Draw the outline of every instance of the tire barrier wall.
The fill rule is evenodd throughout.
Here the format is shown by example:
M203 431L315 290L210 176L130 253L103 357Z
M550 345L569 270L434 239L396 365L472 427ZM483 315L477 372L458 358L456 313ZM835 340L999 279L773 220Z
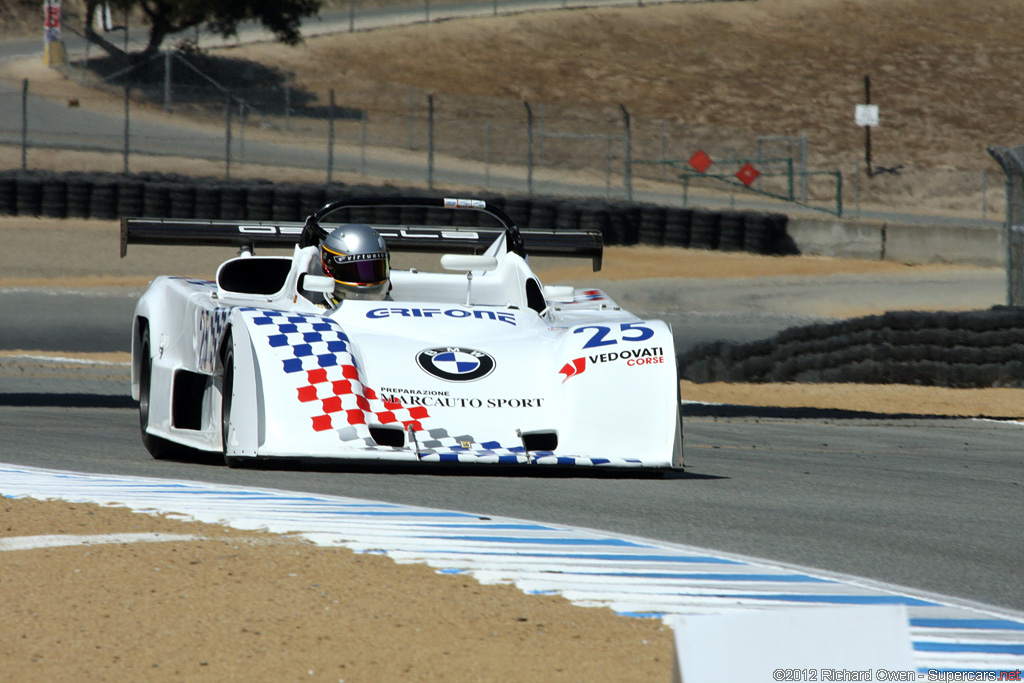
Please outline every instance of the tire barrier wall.
M0 215L112 219L122 216L249 220L258 221L300 221L330 200L347 195L427 195L421 190L355 185L303 185L250 180L222 180L154 173L127 175L100 173L71 173L0 171ZM744 211L718 211L602 201L490 196L481 196L505 210L523 229L596 229L602 233L606 245L652 245L743 251L761 254L793 253L792 242L786 233L788 218L785 214ZM482 216L474 212L381 208L379 217L370 209L354 209L339 220L367 222L475 226Z
M718 342L698 346L679 357L680 377L697 382L822 382L886 384L891 383L959 388L1024 387L1024 308L998 306L988 310L961 312L894 312L828 324L817 324L787 329L775 337L744 344Z

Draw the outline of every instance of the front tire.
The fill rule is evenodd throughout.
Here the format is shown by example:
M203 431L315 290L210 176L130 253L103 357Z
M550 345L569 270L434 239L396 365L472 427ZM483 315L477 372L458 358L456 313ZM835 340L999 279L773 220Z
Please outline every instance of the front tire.
M141 352L140 373L139 378L140 382L139 413L141 439L144 446L154 459L162 460L173 456L174 445L165 439L148 433L150 414L150 399L152 388L152 362L151 349L148 326L143 326L140 341Z
M672 467L678 469L684 469L683 424L681 406L681 391L677 383L677 392L675 430L673 448Z
M231 336L225 338L225 351L223 361L222 397L221 425L223 461L226 466L234 468L242 466L244 458L228 456L228 443L231 427L231 410L233 399L234 356Z

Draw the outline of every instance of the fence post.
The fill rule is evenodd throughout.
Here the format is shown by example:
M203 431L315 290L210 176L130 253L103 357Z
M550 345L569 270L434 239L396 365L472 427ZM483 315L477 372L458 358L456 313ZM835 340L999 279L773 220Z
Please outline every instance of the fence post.
M982 189L982 220L987 220L987 169L982 169L982 183L981 181Z
M1005 174L1006 202L1005 226L1006 240L1007 303L1011 306L1024 306L1024 158L1020 155L1024 151L1024 147L1009 148L1005 147L989 147L988 152L999 163Z
M786 157L788 189L788 200L791 202L795 201L795 195L793 163L792 157ZM804 178L806 179L806 174L804 174Z
M808 170L807 166L808 162L807 134L801 134L800 139L800 159L801 187L801 199L804 203L808 201Z
M246 119L246 110L247 104L243 101L239 101L239 114L238 118L239 122L239 158L241 163L244 163L246 154L245 147L245 136L244 138Z
M171 92L171 80L172 58L172 53L169 49L165 51L164 62L164 108L166 113L171 113L172 109Z
M485 189L489 189L490 179L490 167L491 145L491 122L485 122Z
M843 202L842 198L843 186L842 174L840 170L835 172L837 183L836 197L837 209L837 216L842 218L843 212Z
M631 171L631 121L629 113L625 106L620 104L624 119L625 137L625 156L624 183L627 194L627 199L633 202L633 193Z
M291 95L291 83L294 72L288 71L286 72L285 89L285 129L290 132Z
M131 86L125 87L124 125L123 171L125 175L129 174L130 125L130 96Z
M415 86L410 85L408 88L408 147L411 151L414 147L414 118L415 96Z
M661 177L663 181L666 177L667 167L667 145L665 133L665 123L664 119L659 119L659 133L661 150L660 165Z
M231 161L231 147L232 143L231 122L232 101L229 93L226 98L226 131L225 138L226 142L225 149L225 161L226 165L225 174L226 179L230 179Z
M544 168L545 160L545 142L546 140L545 127L546 120L544 102L538 103L538 129L536 155L536 164Z
M332 182L333 164L334 136L335 100L335 92L332 87L329 94L329 109L328 132L328 149L327 170L326 181L328 185Z
M428 174L427 181L429 190L434 190L434 98L433 94L428 94Z
M366 150L368 138L367 123L368 117L365 108L362 112L361 120L360 143L360 175L366 175Z
M856 161L854 177L854 197L857 217L861 219L860 196L860 161L858 157Z
M349 29L348 29L350 33L354 32L354 19L355 13L354 4L354 0L350 0L349 3Z
M527 115L527 136L528 140L527 149L527 190L528 196L532 198L533 194L533 114L529 102L525 101L523 103L526 109Z
M609 135L606 140L605 165L606 177L605 198L611 200L611 194L612 154L613 138Z
M21 140L21 167L23 171L27 169L27 133L28 129L27 106L27 98L28 94L29 80L23 78L21 104L22 121Z

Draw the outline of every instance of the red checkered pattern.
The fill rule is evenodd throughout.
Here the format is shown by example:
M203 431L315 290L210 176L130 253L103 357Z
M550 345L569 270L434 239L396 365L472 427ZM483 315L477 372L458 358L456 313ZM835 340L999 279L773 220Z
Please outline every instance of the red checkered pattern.
M315 431L323 431L358 425L379 424L386 425L400 423L405 429L411 424L416 431L424 430L421 420L430 417L427 408L420 406L406 408L402 403L381 400L373 389L361 382L359 369L351 363L341 363L329 368L318 368L304 372L309 383L298 388L298 401L305 403L319 402L322 412L312 417L312 426Z

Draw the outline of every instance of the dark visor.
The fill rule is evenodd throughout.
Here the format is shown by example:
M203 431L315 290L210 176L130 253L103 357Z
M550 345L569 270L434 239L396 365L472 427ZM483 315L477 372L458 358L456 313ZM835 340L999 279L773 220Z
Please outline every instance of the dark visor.
M365 285L377 284L387 280L389 276L388 258L385 252L362 255L356 257L341 255L324 248L322 252L322 259L324 271L338 282L350 284Z

